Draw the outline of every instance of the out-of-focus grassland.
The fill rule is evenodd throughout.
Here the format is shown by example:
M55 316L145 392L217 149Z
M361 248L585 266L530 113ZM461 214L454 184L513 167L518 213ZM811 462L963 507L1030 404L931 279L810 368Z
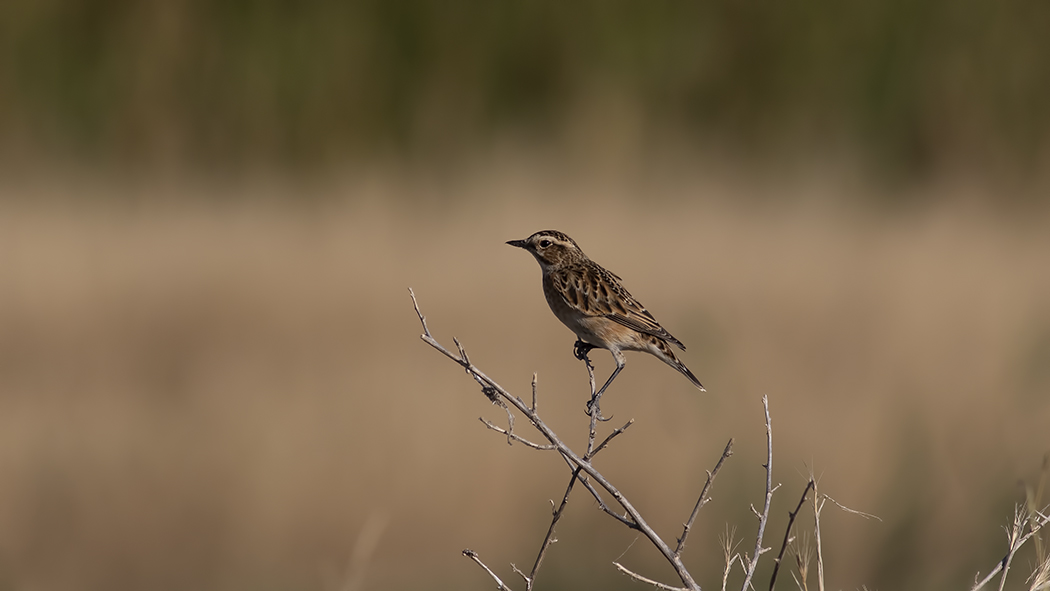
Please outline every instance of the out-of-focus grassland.
M597 461L666 537L673 538L726 439L737 437L737 447L696 527L686 554L702 584L714 585L721 570L717 534L732 523L750 546L754 520L746 506L760 502L764 445L760 397L768 393L773 414L776 494L768 541L777 540L811 469L825 492L851 507L878 514L882 524L826 509L823 532L829 585L837 589L960 589L999 558L1019 479L1034 478L1050 442L1050 218L1040 209L1011 214L989 208L994 192L968 200L957 185L930 185L908 211L843 205L857 188L795 179L764 183L687 177L620 184L614 176L549 174L524 167L432 180L380 174L327 183L247 186L66 183L8 185L0 214L0 584L11 589L263 588L336 589L343 584L357 534L369 520L386 526L366 570L366 589L481 588L491 584L459 551L470 546L510 579L509 563L530 564L549 517L546 500L561 495L567 470L557 457L507 444L476 420L501 417L463 373L422 343L406 289L413 286L435 335L445 343L459 336L476 364L511 390L525 395L533 370L539 373L540 408L550 423L578 445L584 437L585 372L571 356L572 337L543 303L535 261L502 243L548 227L567 231L598 261L610 267L688 348L682 357L710 390L703 395L655 359L634 355L603 403L607 415L638 422ZM609 565L615 558L657 577L665 572L653 552L578 493L541 575L549 588L637 588ZM612 367L607 355L597 351L600 378Z
M774 543L811 469L834 499L884 518L881 524L826 509L823 540L831 589L961 589L1002 555L1001 528L1050 447L1050 182L1049 3L1006 0L988 4L933 0L874 3L679 2L213 1L0 2L0 589L346 589L363 574L365 589L482 588L492 583L458 551L471 547L510 580L509 564L530 565L550 517L546 500L563 492L567 472L557 458L506 443L475 419L500 417L462 372L422 343L405 288L414 287L437 338L460 337L480 368L523 395L536 370L545 419L577 445L584 437L585 372L571 354L573 338L543 303L535 261L502 243L547 227L566 231L616 274L689 349L682 358L710 389L703 395L655 359L634 355L602 405L608 415L638 422L597 461L668 539L677 534L710 466L731 435L738 445L691 537L685 557L708 589L722 572L718 534L734 523L748 548L763 479L762 394L771 396L778 491L767 542ZM579 495L573 501L540 578L540 589L639 588L613 572L612 559L658 578L667 573L651 551ZM382 531L375 552L355 562L351 555L360 531ZM601 378L612 368L608 356L595 352Z

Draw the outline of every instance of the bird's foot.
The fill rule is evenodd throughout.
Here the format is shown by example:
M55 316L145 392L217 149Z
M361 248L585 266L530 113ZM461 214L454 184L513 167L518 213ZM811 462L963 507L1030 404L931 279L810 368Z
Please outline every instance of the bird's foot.
M586 360L589 352L597 347L578 339L574 345L574 356L579 360Z
M600 396L595 396L588 401L586 413L589 417L593 415L597 421L605 422L611 420L612 416L607 418L602 415L600 408Z
M499 403L498 393L496 389L489 386L485 386L482 390L484 395L494 404Z

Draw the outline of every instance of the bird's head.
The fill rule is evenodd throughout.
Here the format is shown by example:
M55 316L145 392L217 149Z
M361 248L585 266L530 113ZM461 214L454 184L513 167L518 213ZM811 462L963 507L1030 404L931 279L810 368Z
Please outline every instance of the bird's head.
M527 250L534 256L544 270L552 267L556 267L586 259L586 256L574 240L564 233L554 230L543 230L535 233L523 240L516 240L508 241L507 244Z

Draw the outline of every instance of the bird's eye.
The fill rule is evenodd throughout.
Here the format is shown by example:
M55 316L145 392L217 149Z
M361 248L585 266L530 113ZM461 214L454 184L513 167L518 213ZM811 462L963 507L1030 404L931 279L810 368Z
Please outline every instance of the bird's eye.
M542 248L546 248L550 246L551 245L551 241L546 239L539 241L539 246Z

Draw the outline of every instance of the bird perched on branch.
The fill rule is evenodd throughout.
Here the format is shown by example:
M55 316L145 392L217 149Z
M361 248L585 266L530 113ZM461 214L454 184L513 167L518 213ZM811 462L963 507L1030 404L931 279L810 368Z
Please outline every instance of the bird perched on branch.
M523 240L510 240L507 244L528 250L541 266L544 295L554 315L578 337L573 353L581 361L592 348L603 348L610 351L616 363L616 368L601 389L595 393L589 406L600 397L625 366L623 351L642 351L653 355L683 374L701 391L705 391L699 380L675 355L669 342L685 351L685 346L659 324L653 316L622 286L620 278L588 258L574 240L564 233L553 230L543 230Z

